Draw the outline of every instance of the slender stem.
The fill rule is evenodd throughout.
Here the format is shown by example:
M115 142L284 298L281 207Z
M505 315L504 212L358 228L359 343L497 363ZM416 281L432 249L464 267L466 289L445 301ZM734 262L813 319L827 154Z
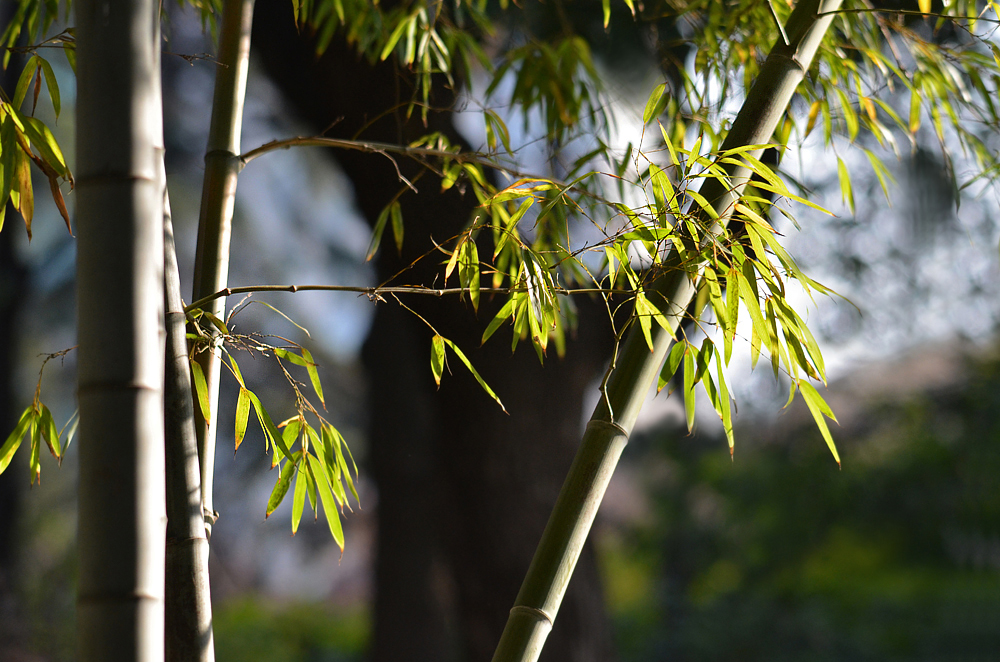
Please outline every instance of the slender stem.
M233 295L262 292L285 292L294 293L304 291L324 291L357 293L377 301L385 294L418 294L439 297L449 295L461 295L470 293L471 289L463 287L443 288L434 288L418 286L372 286L306 285L255 285L225 288L196 301L184 307L185 312L200 308L217 299ZM605 288L564 288L558 287L551 290L554 294L565 295L588 294L630 294L628 290ZM497 294L504 295L527 292L528 288L518 287L506 288L479 288L480 294Z
M186 336L186 319L181 298L180 283L168 194L163 185L164 276L166 342L164 392L164 418L167 522L165 555L166 587L165 649L167 662L215 662L208 560L209 549L202 509L201 482L194 414L193 397Z
M228 277L231 230L238 174L242 166L239 156L242 119L248 68L253 6L253 0L225 0L221 24L219 53L210 129L207 149L194 277L193 300L225 288ZM202 352L198 358L206 378L211 416L207 421L196 411L203 506L206 526L209 536L214 522L213 485L220 360L214 352ZM224 308L224 299L214 300L211 312L221 318Z
M630 330L587 429L532 561L494 655L493 662L535 662L554 621L605 490L644 401L673 341L673 332L653 324L651 352L641 331L635 328ZM723 144L722 151L744 145L768 143L795 90L802 79L833 17L815 18L820 11L830 12L838 8L841 0L799 0L785 27L791 43L783 42L773 48ZM681 264L675 252L665 258L665 267L651 289L663 298L674 331L696 290L697 266ZM747 167L727 166L728 184L709 178L700 193L711 203L724 224L752 174Z

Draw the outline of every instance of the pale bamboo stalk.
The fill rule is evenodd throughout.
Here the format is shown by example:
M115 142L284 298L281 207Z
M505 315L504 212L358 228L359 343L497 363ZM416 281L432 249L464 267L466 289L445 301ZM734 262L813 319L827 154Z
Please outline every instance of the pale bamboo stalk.
M629 332L606 385L605 392L588 425L576 457L554 507L494 655L493 662L534 662L540 655L604 493L645 398L660 371L672 341L672 334L653 324L653 348L650 352L642 332L634 328ZM824 35L841 0L799 0L785 28L791 43L780 43L772 49L721 149L769 142L799 83L803 78ZM652 287L668 304L668 316L675 330L696 289L694 279L673 254L666 258L663 273ZM751 175L749 168L726 166L729 185L710 177L701 191L725 224Z
M194 419L193 397L186 336L186 317L184 313L168 194L163 186L164 277L166 344L164 392L164 422L166 469L166 499L167 521L165 557L166 569L165 598L165 649L167 662L215 662L211 598L208 565L209 548L202 508L200 469Z
M78 66L76 215L79 238L77 264L79 340L78 394L80 414L79 520L78 657L81 662L158 662L163 660L165 493L162 418L163 349L162 344L163 295L162 194L158 184L157 164L162 143L162 121L159 91L158 3L151 0L82 0L76 5Z
M254 0L224 0L219 42L219 51L210 128L206 154L192 299L196 300L226 288L230 256L231 229L238 175L242 166L239 156L241 130L248 68L253 8ZM221 366L220 357L212 352L202 352L198 358L206 378L211 416L210 421L205 421L200 411L196 411L196 427L201 474L202 505L207 533L210 537L215 518L213 495L215 450L218 397ZM208 310L220 318L224 315L225 299L217 299Z

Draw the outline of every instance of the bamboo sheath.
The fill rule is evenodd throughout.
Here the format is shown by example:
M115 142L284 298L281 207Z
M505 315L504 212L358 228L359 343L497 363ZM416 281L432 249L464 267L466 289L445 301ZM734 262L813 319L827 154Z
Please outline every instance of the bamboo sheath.
M654 324L652 329L653 347L651 352L640 329L631 328L614 365L601 400L587 426L583 439L533 558L494 655L493 662L533 662L537 660L554 620L600 503L645 398L660 371L673 340L672 334ZM784 29L791 43L780 42L773 48L721 148L723 150L769 142L799 83L805 74L842 0L799 0ZM665 300L674 332L695 292L695 274L672 253L664 261L662 272L651 289ZM728 166L729 185L709 177L701 191L725 224L751 175L749 168Z
M162 145L162 121L160 100L158 4L152 0L82 0L76 5L78 69L76 151L78 155L76 188L78 321L79 346L78 395L80 415L78 529L79 574L77 619L78 659L82 662L158 662L163 660L165 491L162 420L162 305L162 200L157 165Z
M238 175L242 167L239 156L241 131L249 56L254 0L224 0L211 122L206 155L194 274L193 301L226 288L229 267L231 230ZM201 474L202 501L208 537L215 519L213 497L215 449L218 397L221 368L220 357L213 352L202 352L198 359L206 378L211 418L208 422L196 410L196 426ZM224 314L225 298L214 301L208 311L221 318Z

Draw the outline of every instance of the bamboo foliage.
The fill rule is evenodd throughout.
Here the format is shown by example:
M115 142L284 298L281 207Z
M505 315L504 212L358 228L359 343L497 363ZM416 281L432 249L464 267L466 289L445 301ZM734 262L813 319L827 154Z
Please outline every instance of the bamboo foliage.
M604 386L604 395L592 417L528 571L494 655L494 662L531 662L537 660L555 618L603 495L648 391L661 370L683 314L696 291L699 268L683 264L678 256L664 261L674 267L656 280L652 289L664 299L668 324L644 329L633 326ZM839 0L800 1L787 24L790 43L779 43L766 61L722 147L723 151L768 143L806 71L833 17L815 18L818 13L831 12L841 5ZM700 193L706 204L702 219L710 234L727 221L750 177L749 167L726 163L725 177L709 178Z
M802 274L767 218L779 198L816 206L790 192L780 175L760 161L764 147L782 147L822 126L826 145L853 145L863 134L892 149L899 131L912 142L926 124L944 147L946 131L953 131L989 180L1000 172L979 134L963 125L963 113L974 112L990 128L1000 124L994 99L998 77L982 73L1000 54L972 31L983 15L970 0L947 0L935 21L903 10L890 22L875 8L841 9L839 0L763 4L750 0L669 2L670 12L703 26L707 36L676 85L654 88L642 115L644 131L659 132L658 151L628 147L623 157L609 146L607 105L588 44L579 34L530 39L491 62L473 35L493 30L492 18L481 1L375 3L364 0L294 0L296 21L312 29L320 52L339 28L362 54L410 68L417 86L405 112L429 112L432 75L470 74L474 60L492 77L488 96L515 79L509 102L540 114L553 150L583 134L597 136L595 150L566 164L562 177L519 171L506 120L489 107L483 113L486 143L482 153L466 153L437 133L403 146L314 136L276 141L239 154L253 0L225 0L198 238L193 305L182 308L163 177L155 10L148 4L106 1L77 3L80 51L79 140L81 491L81 659L158 659L153 642L162 626L162 554L163 512L158 390L163 356L154 336L164 298L168 313L165 410L168 457L168 593L178 638L167 643L170 660L213 659L206 553L215 514L212 493L220 375L229 371L239 388L234 445L241 444L253 409L278 475L264 515L269 516L291 491L293 534L308 502L325 512L332 536L343 550L341 517L358 472L345 441L309 398L325 403L315 360L305 347L231 333L224 300L232 291L350 289L378 299L459 293L477 310L483 293L502 296L500 310L484 329L483 342L509 328L512 349L528 341L541 359L561 350L573 320L572 293L604 295L610 313L624 299L633 310L601 387L602 395L517 599L494 660L535 660L543 647L606 487L651 384L663 388L680 374L689 429L694 423L695 386L701 383L734 448L731 399L725 377L740 315L749 320L751 361L767 356L776 375L787 374L791 399L800 394L839 464L827 421L834 415L810 381L825 381L822 353L802 318L786 300L786 284L793 279L808 293L829 291ZM253 158L294 145L321 145L413 160L445 190L463 186L481 205L458 235L438 239L444 279L442 287L227 286L230 235L238 173ZM0 230L8 198L31 233L34 208L31 167L44 173L58 209L69 226L60 186L75 183L54 137L33 114L43 87L58 117L59 87L40 48L57 45L76 64L76 33L68 30L22 50L31 56L12 96L0 94ZM276 424L244 380L235 355L241 350L275 359L295 395L297 415ZM68 441L37 394L0 450L0 472L27 436L33 482L38 478L42 443L59 460ZM405 224L400 199L418 189L400 173L400 185L376 221L368 253L403 248ZM50 2L20 0L16 19L0 36L0 43L12 48L23 26L32 41L51 24ZM457 345L434 330L430 350L432 377L440 384L449 356L457 357L501 408L500 399ZM755 82L728 131L699 76L718 82L720 99L738 92L732 70ZM944 19L965 21L972 46L965 50L934 44L912 21L942 27ZM580 218L592 220L604 239L583 248L574 245L569 230ZM106 300L122 301L128 328L107 333ZM909 115L873 95L874 84L900 87ZM720 331L696 347L680 324L684 320ZM623 1L635 20L654 20L660 4ZM844 200L854 206L849 164L836 156ZM787 108L797 89L809 106L804 128ZM873 151L863 148L884 191L892 177ZM313 388L308 395L287 368L303 369ZM579 257L586 248L605 258L599 269ZM607 0L601 5L605 28L617 20ZM111 563L129 572L113 574L103 557L114 540ZM161 256L165 256L165 292L157 288ZM778 40L765 61L758 62L770 39Z

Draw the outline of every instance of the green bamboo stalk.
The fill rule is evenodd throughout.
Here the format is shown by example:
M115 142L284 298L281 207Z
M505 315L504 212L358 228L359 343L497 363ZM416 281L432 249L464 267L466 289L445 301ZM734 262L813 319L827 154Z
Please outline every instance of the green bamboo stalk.
M166 344L164 391L164 424L166 471L166 501L167 519L165 561L165 649L167 662L214 662L214 644L208 562L209 548L202 508L200 469L194 419L193 397L186 336L186 322L181 293L169 199L165 184L163 190L164 274Z
M540 655L604 493L645 398L661 369L673 339L671 333L653 324L653 348L651 352L641 331L635 328L629 332L605 386L604 393L586 429L580 447L537 548L493 658L493 662L534 662ZM774 46L723 144L722 151L739 146L769 143L780 119L809 66L841 0L799 0L784 29L790 40ZM665 258L661 276L653 283L653 290L667 302L666 310L674 331L695 293L695 275L673 253ZM726 166L729 184L709 177L701 191L725 224L752 174L747 167Z
M77 263L79 342L78 394L80 414L79 522L78 655L81 662L158 662L163 660L165 491L162 419L162 262L163 258L162 195L157 172L163 133L160 97L158 4L152 0L81 0L76 6L78 67L76 212L79 237Z
M224 0L212 114L206 156L194 276L193 301L226 288L229 268L231 229L238 175L242 166L239 156L241 130L248 68L253 8L254 0ZM209 422L196 410L196 427L201 475L202 501L206 529L209 537L215 520L213 496L215 449L218 396L221 367L220 357L211 352L203 352L197 357L206 378L211 416ZM225 299L217 299L208 311L221 318L224 313Z

